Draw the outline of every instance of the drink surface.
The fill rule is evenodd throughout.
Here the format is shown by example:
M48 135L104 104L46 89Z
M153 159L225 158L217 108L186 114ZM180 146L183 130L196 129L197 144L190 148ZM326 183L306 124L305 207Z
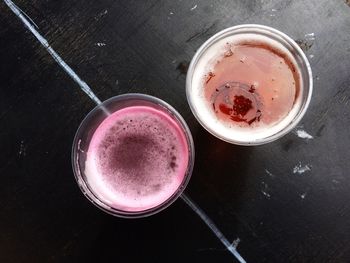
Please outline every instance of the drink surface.
M90 189L105 203L117 209L125 211L142 211L161 204L174 194L182 183L187 170L189 155L186 137L180 125L171 117L163 111L149 106L132 106L117 111L107 117L96 130L93 136L88 149L85 172Z
M251 126L252 127L262 124L269 125L278 122L287 115L292 108L297 94L299 82L294 65L288 60L287 56L270 46L264 43L250 41L250 42L227 43L227 50L222 58L217 61L212 71L206 74L206 80L204 85L205 95L209 103L212 103L216 116L223 121L236 122L238 126L243 127Z
M300 76L296 61L288 49L278 42L262 35L250 34L238 34L221 40L209 47L199 59L193 74L191 95L193 104L196 111L211 129L228 139L233 138L243 141L248 141L255 138L260 139L273 134L288 124L294 117L300 102L301 83Z

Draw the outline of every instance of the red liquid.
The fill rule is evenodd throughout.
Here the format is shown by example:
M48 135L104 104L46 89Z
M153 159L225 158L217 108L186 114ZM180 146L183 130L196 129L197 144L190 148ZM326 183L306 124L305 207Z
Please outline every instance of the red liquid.
M133 106L117 111L106 118L95 132L90 143L86 165L86 173L88 182L92 190L101 200L115 208L126 211L142 211L161 204L174 194L182 183L187 169L189 158L188 146L186 137L180 125L164 112L151 107L141 106Z
M285 54L265 43L253 41L250 41L231 44L227 43L225 53L220 55L212 70L206 74L204 84L204 94L206 99L211 105L218 119L242 127L255 127L261 124L268 125L272 125L283 119L291 111L299 92L299 77L294 65Z

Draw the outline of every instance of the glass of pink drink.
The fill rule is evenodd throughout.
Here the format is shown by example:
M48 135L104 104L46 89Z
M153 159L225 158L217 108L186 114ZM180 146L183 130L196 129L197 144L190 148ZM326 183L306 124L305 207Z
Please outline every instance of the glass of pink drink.
M274 141L291 131L300 121L304 115L310 103L313 87L312 71L306 56L296 42L285 34L273 28L261 25L248 24L231 27L219 32L207 40L197 51L192 60L187 73L186 86L187 99L193 113L202 126L212 134L220 139L233 144L246 145L259 145Z
M185 122L178 112L168 104L157 98L142 94L127 94L114 97L104 102L91 111L83 121L78 129L73 143L72 156L72 163L75 177L81 190L88 199L99 208L112 215L131 218L148 216L158 212L167 207L178 198L186 186L190 178L194 163L194 149L193 140L189 129Z

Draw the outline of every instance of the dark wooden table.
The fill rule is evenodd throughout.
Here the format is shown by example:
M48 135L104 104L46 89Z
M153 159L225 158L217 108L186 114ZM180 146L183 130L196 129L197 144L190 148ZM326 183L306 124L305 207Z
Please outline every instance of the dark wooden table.
M52 47L92 89L101 100L123 93L138 92L154 95L172 104L186 119L194 136L197 156L193 176L186 191L216 223L230 241L235 241L239 252L249 262L350 262L350 37L350 8L343 0L277 1L208 1L155 1L77 0L73 1L35 0L31 1L15 0L16 4L32 19ZM88 202L77 187L71 168L70 155L73 137L80 121L96 105L62 69L5 3L0 0L0 177L0 262L106 262L110 259L117 262L236 262L232 256L188 206L179 200L166 210L149 218L130 220L115 218L100 211ZM272 26L286 33L301 43L311 63L314 76L314 93L309 110L297 129L307 131L314 139L300 138L295 131L275 142L259 147L239 147L222 142L209 134L200 126L191 113L185 97L186 68L197 48L210 36L221 29L242 23L257 23Z

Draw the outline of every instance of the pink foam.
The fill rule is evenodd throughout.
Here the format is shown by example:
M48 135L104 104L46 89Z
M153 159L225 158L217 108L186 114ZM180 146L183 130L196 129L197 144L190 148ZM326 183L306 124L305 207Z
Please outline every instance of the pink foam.
M160 205L175 193L182 183L187 169L189 157L188 144L183 130L175 120L163 111L147 106L132 106L118 111L107 117L96 130L90 143L87 155L85 175L92 190L101 200L115 208L126 211L142 211Z

